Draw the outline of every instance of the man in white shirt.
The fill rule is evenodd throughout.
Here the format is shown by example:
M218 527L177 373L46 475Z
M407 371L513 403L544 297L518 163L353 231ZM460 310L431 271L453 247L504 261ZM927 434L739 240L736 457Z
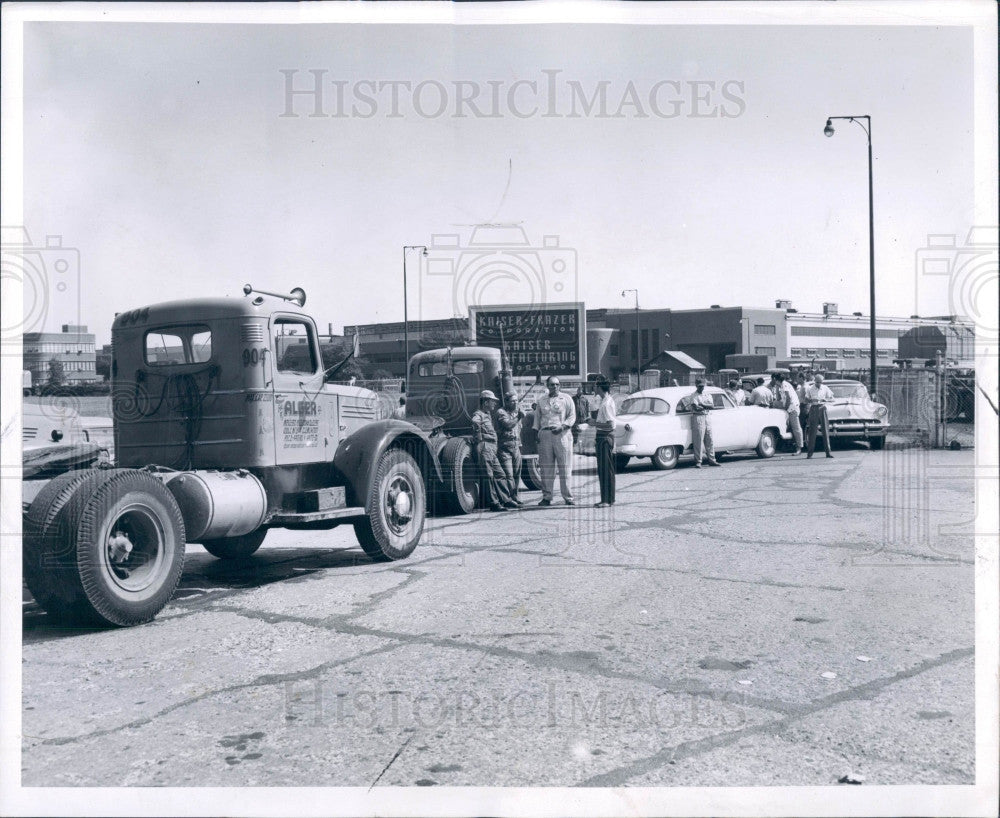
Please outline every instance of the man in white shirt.
M616 406L610 394L610 382L606 377L602 377L595 382L596 391L600 402L596 418L596 444L597 468L600 491L600 500L594 507L605 508L614 505L616 482L614 455L614 433L616 425Z
M782 373L777 373L775 377L778 383L781 408L785 409L787 416L787 426L792 433L795 446L794 455L798 455L801 451L803 443L803 432L800 421L800 400L795 389Z
M738 381L730 379L725 390L726 394L732 399L737 406L743 406L746 402L746 391L740 386Z
M758 377L756 381L756 386L752 391L749 400L749 404L760 406L766 408L770 408L773 402L773 396L771 391L765 383L764 377Z
M684 405L691 414L692 418L692 444L696 468L702 468L703 453L710 466L720 466L715 455L711 424L711 413L714 409L714 400L710 394L704 392L705 380L697 377L695 392L682 399Z
M824 443L824 447L827 458L833 458L830 445L829 427L826 404L835 400L832 392L823 382L823 376L817 373L812 384L807 385L804 390L804 398L809 410L809 417L807 435L807 458L811 458L814 452L817 434L821 424Z
M575 406L570 396L560 392L560 382L557 376L550 376L546 382L548 394L538 401L534 414L534 427L538 432L538 452L542 483L542 499L538 505L551 506L556 468L558 467L562 497L567 505L575 504L569 484L572 464L572 439L570 431L576 422Z

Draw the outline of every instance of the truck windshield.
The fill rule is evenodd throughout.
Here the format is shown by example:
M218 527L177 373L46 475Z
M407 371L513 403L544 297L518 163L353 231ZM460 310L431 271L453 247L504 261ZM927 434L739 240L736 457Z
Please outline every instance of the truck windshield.
M166 366L208 362L212 355L212 332L206 325L184 325L148 331L145 336L145 358L148 366Z

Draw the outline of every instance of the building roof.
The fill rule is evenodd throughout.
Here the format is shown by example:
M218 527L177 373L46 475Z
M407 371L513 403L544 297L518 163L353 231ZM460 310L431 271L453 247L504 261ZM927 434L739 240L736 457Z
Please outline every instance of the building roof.
M670 357L692 370L697 369L703 370L707 367L685 353L678 350L665 350L660 354Z

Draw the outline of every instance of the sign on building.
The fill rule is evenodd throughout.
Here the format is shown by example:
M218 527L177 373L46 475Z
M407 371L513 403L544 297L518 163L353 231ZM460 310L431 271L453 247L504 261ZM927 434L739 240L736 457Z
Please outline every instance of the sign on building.
M586 372L586 316L584 303L575 302L539 305L470 305L470 322L476 345L500 348L502 339L514 376L554 375L571 379L584 379Z

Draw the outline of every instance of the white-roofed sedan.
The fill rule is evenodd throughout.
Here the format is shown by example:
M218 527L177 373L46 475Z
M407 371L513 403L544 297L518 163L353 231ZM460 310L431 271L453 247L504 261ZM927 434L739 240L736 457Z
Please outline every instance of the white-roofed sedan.
M681 456L692 453L692 418L683 400L694 392L694 386L656 388L637 392L621 400L615 437L616 467L621 472L632 457L649 457L655 468L665 470L675 468ZM773 456L780 441L791 438L787 428L787 414L784 410L747 405L737 406L723 390L715 387L706 387L704 391L712 397L715 406L711 414L712 433L716 451L720 453L755 451L761 459ZM576 449L578 454L595 456L595 433L593 427L581 427Z

